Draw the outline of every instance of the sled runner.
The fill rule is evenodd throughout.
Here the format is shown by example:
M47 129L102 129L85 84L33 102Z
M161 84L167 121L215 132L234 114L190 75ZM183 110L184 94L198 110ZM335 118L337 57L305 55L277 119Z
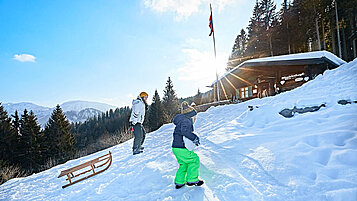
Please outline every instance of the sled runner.
M59 178L66 175L69 178L65 179L69 181L69 183L61 187L63 188L67 187L78 182L86 179L102 172L108 169L110 166L112 162L112 156L110 150L109 153L105 155L99 157L92 160L76 166L62 171L58 177ZM76 174L73 173L79 171L87 167L91 168L82 172L79 172ZM86 174L86 173L90 172L90 175L85 176L80 178L78 176ZM74 178L78 177L78 179ZM105 167L103 166L108 165Z

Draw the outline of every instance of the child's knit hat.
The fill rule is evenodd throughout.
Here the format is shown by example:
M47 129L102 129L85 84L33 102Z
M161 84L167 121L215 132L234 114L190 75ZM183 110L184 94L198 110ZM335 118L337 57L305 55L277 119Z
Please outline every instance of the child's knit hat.
M182 101L181 108L181 113L186 115L190 117L192 117L196 115L197 115L197 111L192 107L185 101L183 103Z

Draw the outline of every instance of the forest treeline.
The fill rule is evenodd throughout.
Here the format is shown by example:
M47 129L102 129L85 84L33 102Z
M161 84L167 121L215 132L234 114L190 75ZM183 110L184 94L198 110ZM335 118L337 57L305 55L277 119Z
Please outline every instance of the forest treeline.
M294 0L292 1L284 0L280 10L276 10L276 3L272 0L257 0L247 28L243 28L237 36L235 40L226 70L231 69L248 59L312 51L319 50L326 50L331 52L347 61L351 61L356 57L357 33L357 0Z
M59 105L57 105L45 127L42 129L37 120L36 114L31 111L24 110L21 116L17 110L14 114L8 114L0 102L0 184L12 178L16 177L25 176L48 169L69 160L84 156L129 140L133 137L129 128L129 119L131 112L131 107L126 107L118 108L114 110L110 110L81 123L69 123L64 113ZM147 132L151 132L160 128L163 124L171 122L173 117L180 112L179 107L180 102L184 100L191 102L195 100L199 101L200 94L199 90L196 96L183 99L178 99L170 76L167 81L162 100L156 89L152 96L152 101L146 111L146 115L144 126Z
M32 173L41 171L49 168L57 164L62 163L78 155L78 151L73 149L76 142L74 135L70 132L71 126L59 105L57 105L44 129L42 129L38 122L35 114L31 110L30 112L25 109L20 116L17 110L13 115L9 116L0 102L0 182L2 183L9 179L15 177L28 175Z

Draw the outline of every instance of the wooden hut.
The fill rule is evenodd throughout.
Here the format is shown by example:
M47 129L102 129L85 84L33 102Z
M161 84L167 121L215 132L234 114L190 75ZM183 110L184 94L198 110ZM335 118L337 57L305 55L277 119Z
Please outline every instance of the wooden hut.
M325 51L317 51L313 52L294 54L261 58L249 60L242 63L218 79L219 92L220 96L220 100L245 101L253 98L271 96L281 92L287 91L298 87L319 75L324 73L325 70L334 69L346 62L329 52ZM212 94L216 95L217 86L215 81L211 86L213 89Z

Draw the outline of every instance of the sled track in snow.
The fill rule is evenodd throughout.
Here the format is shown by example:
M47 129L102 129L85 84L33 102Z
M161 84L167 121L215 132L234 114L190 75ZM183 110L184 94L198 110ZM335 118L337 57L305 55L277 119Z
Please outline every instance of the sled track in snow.
M226 148L219 146L208 140L204 139L204 145L205 143L209 148L202 147L198 148L205 151L201 151L209 154L210 159L215 158L214 162L215 161L219 161L220 165L215 164L213 167L215 169L223 169L228 167L234 174L238 178L242 181L251 189L249 192L254 193L253 200L267 200L269 198L275 200L282 195L285 200L293 200L292 196L293 190L288 187L280 182L273 176L266 171L260 162L246 155L239 153L234 152ZM244 166L241 162L246 158L260 169L252 169ZM225 155L231 157L223 157L210 150L220 150L219 153L224 153ZM232 166L232 161L237 161L237 166ZM211 165L205 165L205 162L200 162L208 168ZM250 179L247 177L254 177L258 179ZM243 172L244 172L248 175L246 177ZM242 171L237 170L238 167ZM241 157L240 160L237 156ZM231 162L226 162L228 160Z

